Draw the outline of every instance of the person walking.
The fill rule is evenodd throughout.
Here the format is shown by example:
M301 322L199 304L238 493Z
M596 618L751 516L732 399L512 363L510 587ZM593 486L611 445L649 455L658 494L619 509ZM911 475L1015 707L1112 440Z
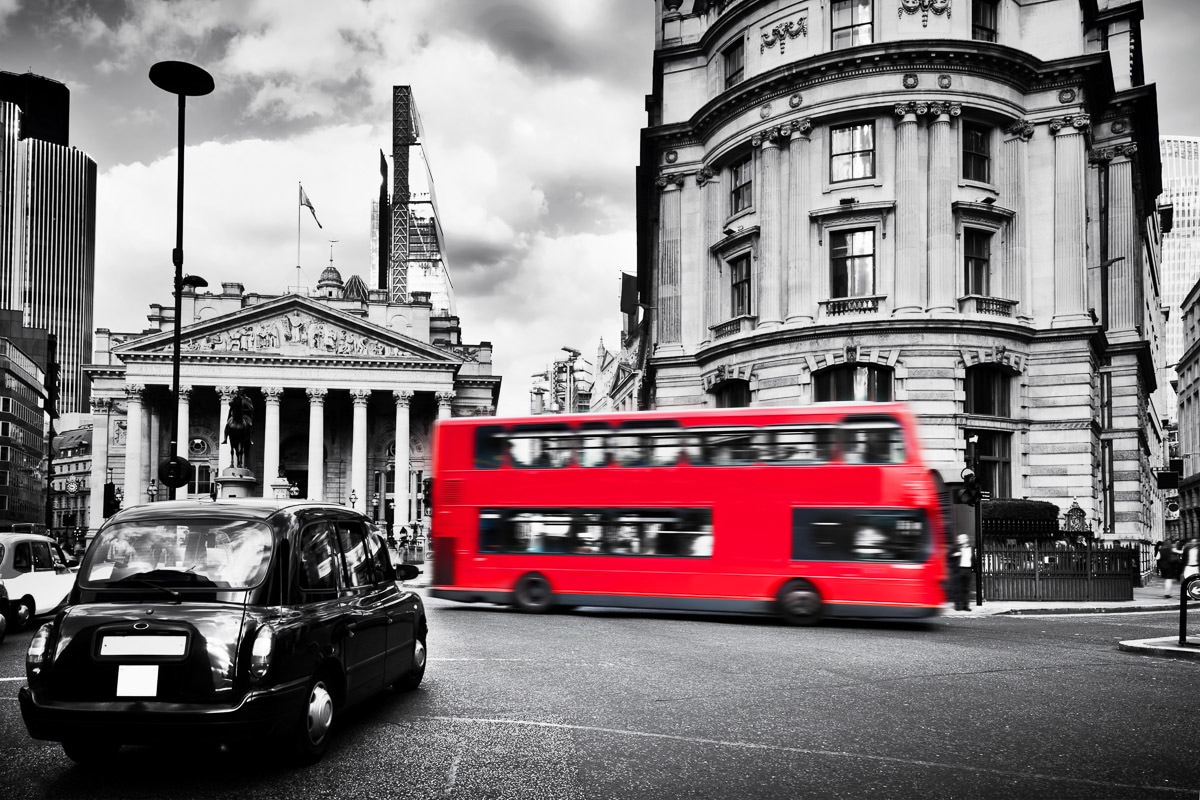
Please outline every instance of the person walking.
M957 537L955 548L950 552L951 580L951 596L955 605L955 610L970 611L969 598L969 592L972 578L973 550L966 533L960 533Z
M1174 582L1181 579L1183 568L1183 544L1181 540L1174 540L1160 549L1160 561L1159 568L1164 581L1164 598L1172 598L1172 586Z

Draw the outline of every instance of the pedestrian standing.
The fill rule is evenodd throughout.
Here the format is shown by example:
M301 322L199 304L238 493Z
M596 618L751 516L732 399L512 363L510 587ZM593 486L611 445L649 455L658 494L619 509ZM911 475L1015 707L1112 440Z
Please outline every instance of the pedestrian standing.
M1183 568L1183 544L1181 540L1174 540L1160 550L1160 571L1164 580L1164 597L1168 598L1172 597L1172 585L1176 580L1180 580Z
M969 593L972 575L973 553L968 537L964 532L957 535L956 545L950 554L951 578L951 596L955 605L955 610L969 611Z

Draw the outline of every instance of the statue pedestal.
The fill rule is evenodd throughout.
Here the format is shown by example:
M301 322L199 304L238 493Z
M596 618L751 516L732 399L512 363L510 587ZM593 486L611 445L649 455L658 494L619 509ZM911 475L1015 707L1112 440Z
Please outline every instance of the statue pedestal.
M232 467L228 467L221 470L216 480L218 487L218 497L223 499L244 498L253 496L253 490L257 483L254 473L248 469Z

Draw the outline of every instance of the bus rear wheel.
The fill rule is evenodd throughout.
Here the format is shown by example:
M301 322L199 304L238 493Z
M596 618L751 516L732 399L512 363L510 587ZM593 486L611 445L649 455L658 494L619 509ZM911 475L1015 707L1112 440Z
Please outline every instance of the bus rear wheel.
M792 625L812 625L820 620L822 613L822 601L818 591L809 581L797 579L789 581L782 586L776 597L778 613L785 622Z
M520 578L515 585L513 592L513 604L518 610L528 613L545 613L553 606L553 593L549 582L543 575L536 573L527 573Z

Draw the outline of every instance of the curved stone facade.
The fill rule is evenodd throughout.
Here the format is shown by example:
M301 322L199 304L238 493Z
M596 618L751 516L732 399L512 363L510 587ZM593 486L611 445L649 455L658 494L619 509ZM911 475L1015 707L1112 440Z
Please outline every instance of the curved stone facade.
M1045 499L1067 508L1077 498L1098 533L1148 539L1161 529L1162 503L1151 477L1163 462L1160 410L1152 402L1163 321L1158 299L1156 198L1159 162L1154 88L1140 85L1139 3L1111 3L1102 15L1069 0L1026 6L1007 0L981 4L898 0L855 2L687 0L659 3L653 85L639 171L639 292L650 313L649 402L656 407L805 404L824 399L897 399L911 402L921 417L929 461L957 481L970 435L977 439L985 487L996 496Z

